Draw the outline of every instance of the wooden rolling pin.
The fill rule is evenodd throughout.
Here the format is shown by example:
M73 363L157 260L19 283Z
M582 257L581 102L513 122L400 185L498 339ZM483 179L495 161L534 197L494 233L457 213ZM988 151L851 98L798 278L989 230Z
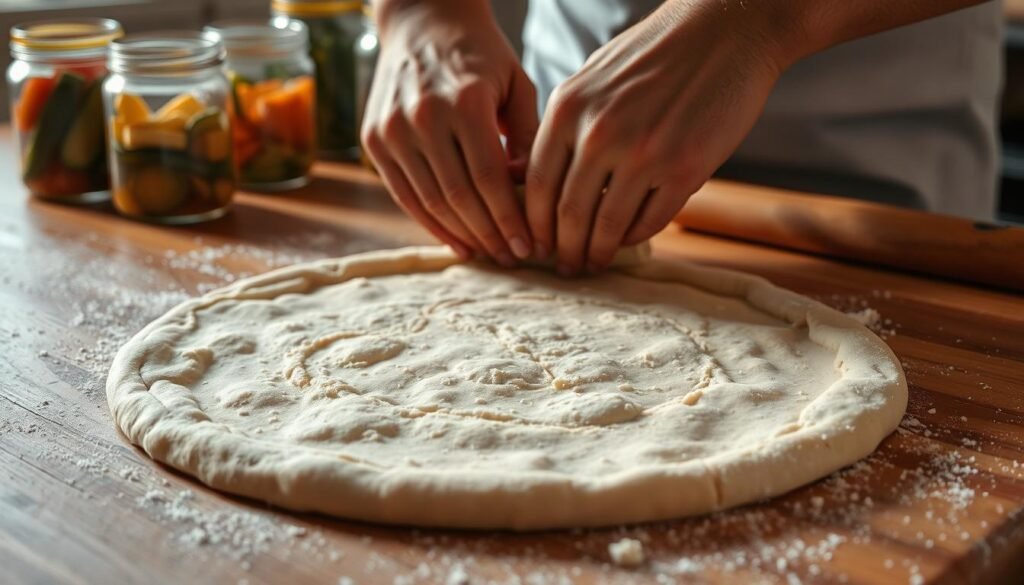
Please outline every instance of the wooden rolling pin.
M675 220L687 229L763 243L797 250L1020 291L1024 291L1024 229L849 199L800 193L715 179L708 183L690 200Z

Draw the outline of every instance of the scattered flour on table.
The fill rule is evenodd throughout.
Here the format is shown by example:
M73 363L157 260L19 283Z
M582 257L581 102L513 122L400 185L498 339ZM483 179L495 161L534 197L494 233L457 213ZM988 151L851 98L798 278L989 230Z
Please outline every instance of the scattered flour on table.
M870 291L869 295L846 295L836 294L814 297L820 301L844 313L866 327L884 340L896 335L901 325L895 323L890 319L883 316L877 308L872 306L873 303L887 302L893 297L889 290L876 290Z
M630 567L635 567L641 565L644 560L644 551L642 542L638 540L629 538L623 538L608 545L609 556L616 565Z
M329 547L321 531L309 531L306 527L284 522L271 514L262 514L240 509L205 510L190 490L169 491L152 488L136 499L136 507L152 513L170 528L170 539L183 548L193 551L208 548L240 563L241 568L249 570L254 557L269 552L288 557L298 548L323 560L337 560L341 556L339 552Z

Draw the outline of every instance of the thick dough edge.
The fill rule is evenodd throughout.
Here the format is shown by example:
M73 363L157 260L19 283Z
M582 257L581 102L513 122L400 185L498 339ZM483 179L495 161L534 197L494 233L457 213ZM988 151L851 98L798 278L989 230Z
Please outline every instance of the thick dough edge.
M775 286L760 277L675 261L627 262L617 269L636 278L684 283L717 295L741 299L758 309L797 326L807 326L811 340L833 351L842 364L843 376L801 412L799 429L698 460L634 469L599 478L569 477L555 472L527 471L502 474L418 468L374 468L319 449L241 436L227 426L208 419L191 400L161 402L144 383L139 370L149 354L169 345L196 325L195 312L224 299L266 299L289 293L302 293L355 278L441 270L461 262L444 247L411 247L394 250L377 251L283 268L241 281L178 305L140 331L116 354L106 383L107 398L115 423L131 442L141 447L150 457L195 477L210 487L298 511L309 511L380 523L442 527L527 530L599 526L663 520L715 511L783 494L866 457L898 425L906 409L908 395L905 378L896 356L879 338L851 318L813 300Z

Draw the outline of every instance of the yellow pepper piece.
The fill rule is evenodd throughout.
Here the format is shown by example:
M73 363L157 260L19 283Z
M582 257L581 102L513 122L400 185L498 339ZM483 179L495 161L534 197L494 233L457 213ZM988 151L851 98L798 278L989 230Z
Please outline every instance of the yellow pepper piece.
M205 109L202 103L191 94L186 93L177 96L170 101L157 111L154 117L155 121L168 121L177 119L181 120L183 129L186 121Z
M116 96L114 104L115 116L120 117L124 124L134 124L146 122L150 119L151 113L150 109L142 98L136 95L130 94L120 94Z

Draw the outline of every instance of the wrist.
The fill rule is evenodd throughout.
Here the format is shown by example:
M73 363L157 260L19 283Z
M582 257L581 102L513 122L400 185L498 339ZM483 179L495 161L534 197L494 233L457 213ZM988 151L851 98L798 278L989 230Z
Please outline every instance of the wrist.
M450 23L491 17L489 0L377 0L374 4L375 21L381 38L385 39L394 31L401 28L402 23L422 22L424 18L437 19Z
M783 70L800 60L825 48L818 43L816 37L811 33L815 27L808 25L813 19L812 14L818 0L803 1L793 0L794 1L758 3L758 8L761 12L760 17L768 43L772 46L773 57L780 65Z
M667 0L659 10L668 10L671 19L678 22L699 20L705 26L720 33L719 38L741 43L767 62L780 73L797 61L816 51L806 25L809 10L806 2L800 0L751 2L744 0ZM812 5L817 0L809 0Z

